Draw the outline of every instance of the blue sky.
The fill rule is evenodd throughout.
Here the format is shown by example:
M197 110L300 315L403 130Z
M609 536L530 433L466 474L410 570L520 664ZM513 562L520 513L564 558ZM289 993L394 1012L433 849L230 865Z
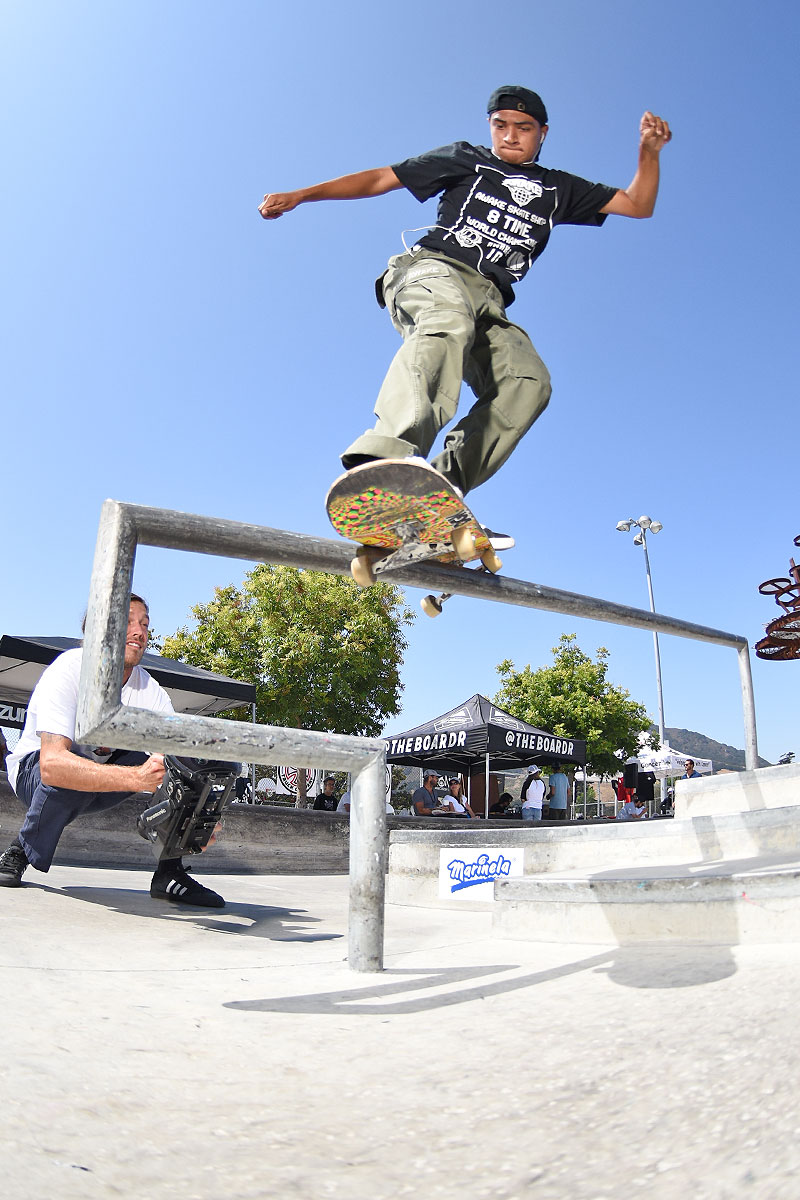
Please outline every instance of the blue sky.
M342 448L371 423L371 405L398 338L373 300L372 281L401 245L400 232L432 221L435 209L402 191L369 201L304 206L277 222L263 223L255 210L263 194L394 161L455 139L486 142L485 98L500 83L521 82L541 92L552 117L544 162L619 187L633 176L640 114L650 107L673 125L656 216L645 223L610 217L602 230L561 228L521 287L511 315L528 330L554 378L552 403L501 473L472 495L479 516L516 534L508 575L647 608L644 560L616 521L646 512L665 526L650 543L656 603L662 612L758 639L778 608L756 590L762 579L786 574L797 533L797 237L798 9L795 3L558 3L515 10L475 3L327 4L220 3L9 0L0 8L0 79L5 175L0 201L4 238L0 364L5 508L0 633L75 634L86 599L100 504L105 497L332 536L322 502ZM651 636L646 632L455 598L437 622L420 616L409 635L403 712L389 729L411 727L477 692L495 693L498 661L545 665L561 632L576 632L584 650L610 649L610 678L657 713ZM729 650L664 636L661 643L666 722L744 745L736 656ZM245 564L164 551L141 550L135 584L150 598L155 628L170 633L217 584L241 579ZM760 752L771 761L797 744L797 665L753 659Z

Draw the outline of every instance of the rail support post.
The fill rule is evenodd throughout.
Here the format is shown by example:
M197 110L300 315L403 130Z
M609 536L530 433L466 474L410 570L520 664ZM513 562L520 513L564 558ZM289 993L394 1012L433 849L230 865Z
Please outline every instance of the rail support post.
M755 771L758 767L757 731L754 696L749 649L749 645L746 643L738 648L738 658L741 684L745 739L745 763L747 771Z
M350 886L348 931L350 968L360 972L380 972L383 967L384 903L386 859L385 751L353 777L351 793L350 828Z

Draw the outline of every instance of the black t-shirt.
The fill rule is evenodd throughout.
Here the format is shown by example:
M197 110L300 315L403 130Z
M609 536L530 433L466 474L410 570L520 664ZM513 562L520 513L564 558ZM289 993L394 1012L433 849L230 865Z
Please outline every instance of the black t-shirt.
M320 811L336 811L338 803L338 798L334 795L328 796L323 792L316 796L313 806L313 810Z
M606 217L598 211L608 203L618 189L533 163L514 165L504 162L488 149L459 141L392 166L399 180L421 202L441 192L436 226L418 241L420 246L441 252L471 267L496 283L508 305L515 299L512 285L521 279L546 246L552 227L559 224L602 225Z

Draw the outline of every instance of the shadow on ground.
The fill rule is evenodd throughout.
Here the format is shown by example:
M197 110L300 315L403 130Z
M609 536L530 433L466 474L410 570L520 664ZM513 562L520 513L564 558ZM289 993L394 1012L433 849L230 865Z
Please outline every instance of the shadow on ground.
M526 989L588 971L606 972L612 981L623 987L657 989L697 987L714 983L735 973L737 968L729 947L669 948L660 946L612 949L557 967L501 979L495 977L520 970L519 966L509 964L466 968L391 968L362 986L315 994L301 994L227 1003L223 1006L236 1011L328 1014L333 1015L387 1015L410 1014L454 1006ZM439 989L444 987L453 989L443 993Z
M126 915L152 920L188 923L211 932L232 936L265 938L272 941L306 943L340 940L344 937L339 933L314 933L306 930L312 925L319 923L319 919L311 915L305 910L263 905L227 903L224 910L217 910L184 908L169 902L155 900L145 891L135 892L128 889L102 888L77 885L68 885L58 889L38 884L42 891L64 896Z

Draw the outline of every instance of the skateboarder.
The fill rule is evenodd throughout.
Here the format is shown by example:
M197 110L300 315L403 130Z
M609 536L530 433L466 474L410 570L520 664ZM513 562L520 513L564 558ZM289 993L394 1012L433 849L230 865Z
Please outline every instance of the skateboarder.
M507 319L505 309L514 299L513 288L543 251L555 224L602 225L608 213L640 219L652 215L658 190L660 152L672 135L666 122L648 111L641 118L638 166L626 190L592 183L570 174L537 165L548 130L548 115L540 96L524 87L506 84L492 93L487 106L492 149L461 141L396 164L356 173L294 191L266 194L258 210L264 219L275 219L308 201L371 198L405 186L420 202L440 193L436 224L405 253L393 257L377 286L378 296L404 341L389 369L375 407L376 425L354 441L341 456L345 470L372 459L427 456L439 431L454 418L463 378L478 398L468 413L446 434L443 452L431 464L465 494L492 476L547 405L551 391L549 375L526 333Z

